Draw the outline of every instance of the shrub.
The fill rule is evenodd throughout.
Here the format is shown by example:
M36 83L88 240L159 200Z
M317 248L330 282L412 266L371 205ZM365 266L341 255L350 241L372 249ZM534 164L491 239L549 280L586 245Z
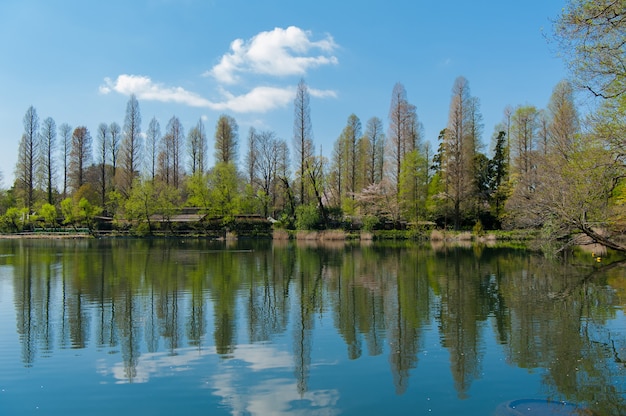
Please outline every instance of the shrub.
M309 204L307 205L301 205L296 208L296 228L300 230L312 230L318 228L321 220L320 216L319 211L315 205Z
M379 218L373 215L366 215L367 216L364 216L362 222L363 220L362 230L368 232L372 232L379 223Z

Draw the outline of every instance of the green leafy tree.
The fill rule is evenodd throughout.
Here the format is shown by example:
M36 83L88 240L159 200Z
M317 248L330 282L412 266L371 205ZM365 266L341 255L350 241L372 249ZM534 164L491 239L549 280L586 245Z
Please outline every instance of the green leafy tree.
M188 196L187 201L188 206L202 208L205 213L209 212L211 204L211 194L208 185L208 175L198 171L187 178L186 188Z
M210 192L210 214L225 217L226 222L235 215L239 214L240 206L240 193L238 189L239 179L236 167L231 163L225 163L217 163L209 173L208 179Z
M490 179L489 188L492 204L492 210L496 218L500 218L503 212L504 203L508 196L508 148L506 138L506 133L503 131L499 131L495 139L494 157L489 161Z
M157 196L155 189L154 182L147 180L142 181L137 179L131 188L131 192L125 204L125 215L127 220L135 223L135 229L141 233L151 234L153 231L152 217L157 213Z
M296 208L296 228L300 230L311 230L316 229L320 227L322 223L322 217L320 216L320 212L318 208L315 204L308 204L304 205L301 205Z
M44 203L39 211L39 214L44 221L47 226L52 227L56 226L57 218L57 211L54 205L48 203Z
M87 198L74 195L74 197L64 199L61 203L61 211L64 219L63 224L70 225L75 228L78 226L83 226L93 230L95 217L102 212L102 208L91 203Z
M91 230L94 228L94 221L96 216L102 213L102 208L96 205L94 205L86 198L81 198L78 203L78 219L80 223L84 225Z
M426 202L428 195L428 162L416 149L406 154L401 167L400 178L400 185L398 197L402 217L412 221L416 221L424 219L426 211Z
M3 231L10 232L18 232L22 230L24 225L24 219L28 213L27 209L20 209L16 207L9 207L6 211L0 218L0 223Z

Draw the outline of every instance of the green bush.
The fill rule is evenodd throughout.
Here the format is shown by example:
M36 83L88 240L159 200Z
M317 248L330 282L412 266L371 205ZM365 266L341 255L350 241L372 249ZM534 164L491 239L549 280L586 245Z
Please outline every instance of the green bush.
M363 222L362 229L363 231L370 232L374 230L379 223L379 218L373 215L367 215L363 217L362 222Z
M319 228L320 223L321 219L318 208L315 205L309 204L307 205L301 205L296 208L296 229L303 230L311 230Z

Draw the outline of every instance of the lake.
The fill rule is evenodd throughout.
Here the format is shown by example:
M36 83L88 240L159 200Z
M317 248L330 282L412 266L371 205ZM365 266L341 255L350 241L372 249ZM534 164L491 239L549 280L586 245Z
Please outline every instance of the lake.
M187 240L85 240L0 240L0 414L5 415L209 415L427 415L626 414L626 269L610 254L580 250L556 261L517 247L452 247L403 243L333 244L257 241L224 242Z

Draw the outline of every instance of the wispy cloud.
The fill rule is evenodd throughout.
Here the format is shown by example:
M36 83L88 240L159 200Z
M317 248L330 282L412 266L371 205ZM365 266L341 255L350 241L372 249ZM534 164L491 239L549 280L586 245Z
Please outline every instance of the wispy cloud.
M339 63L337 57L332 54L338 47L330 34L320 40L312 40L312 33L293 26L286 28L276 28L271 31L261 32L247 41L236 39L230 44L230 52L223 55L219 63L203 75L213 77L221 83L230 84L236 83L239 79L239 74L249 73L274 76L303 75L311 68Z

